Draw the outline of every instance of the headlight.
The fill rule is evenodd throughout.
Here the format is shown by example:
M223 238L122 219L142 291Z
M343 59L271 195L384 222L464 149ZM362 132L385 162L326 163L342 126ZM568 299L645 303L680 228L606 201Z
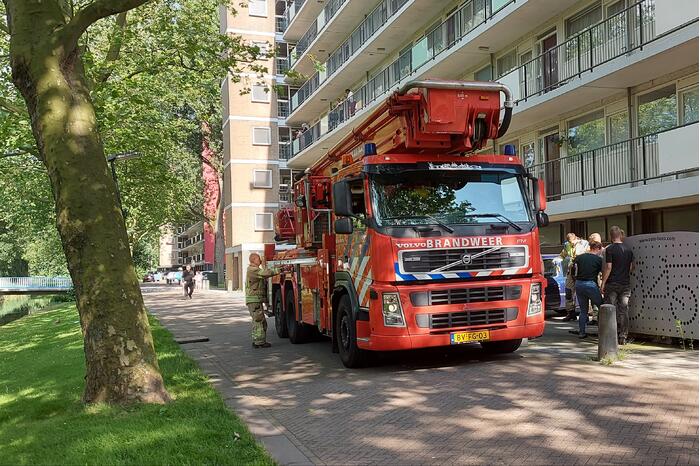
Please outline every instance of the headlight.
M399 294L397 293L383 293L383 315L384 325L390 327L405 327L405 321L402 310Z
M527 316L531 316L536 315L542 312L542 304L541 287L541 283L537 282L531 285L531 289L530 298L528 306Z

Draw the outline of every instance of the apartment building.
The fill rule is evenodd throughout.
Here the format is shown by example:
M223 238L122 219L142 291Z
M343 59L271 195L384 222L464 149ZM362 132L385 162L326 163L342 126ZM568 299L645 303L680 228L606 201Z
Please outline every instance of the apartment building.
M284 17L287 3L271 0L251 0L244 6L236 5L237 13L221 8L221 30L226 33L240 35L250 45L257 45L268 58L261 57L259 63L267 68L268 73L262 76L253 73L227 77L222 83L224 162L223 191L225 211L226 281L228 289L240 289L243 285L243 275L250 253L263 251L263 243L274 242L274 215L280 205L290 201L293 171L285 165L291 154L292 129L286 123L290 97L297 89L285 82L284 77L288 62L287 46L281 35L286 25Z
M214 256L214 236L209 227L201 221L171 228L167 227L162 228L160 239L160 250L159 269L169 269L191 265L193 270L204 271L213 270Z
M271 83L284 84L284 92L265 95L253 86L250 95L239 95L229 80L222 85L225 114L229 115L225 129L228 185L227 218L227 266L240 271L240 252L262 248L262 243L272 240L272 214L279 204L280 169L306 169L349 132L393 91L410 80L426 78L501 81L513 90L515 106L511 128L503 140L494 141L484 152L499 152L505 144L513 144L527 169L546 181L551 225L541 230L543 243L560 244L565 231L574 231L583 236L617 223L630 234L698 229L698 4L691 0L324 0L291 0L281 2L251 1L248 10L223 20L226 30L256 41L276 42L277 57L269 62ZM258 177L269 187L257 189Z

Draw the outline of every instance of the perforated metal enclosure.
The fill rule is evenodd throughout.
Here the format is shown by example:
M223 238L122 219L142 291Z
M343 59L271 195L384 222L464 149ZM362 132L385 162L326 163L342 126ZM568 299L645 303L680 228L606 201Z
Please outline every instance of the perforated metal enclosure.
M630 303L630 333L698 339L698 232L670 232L634 236L626 239L624 243L631 247L634 254L635 264L631 282L632 292Z

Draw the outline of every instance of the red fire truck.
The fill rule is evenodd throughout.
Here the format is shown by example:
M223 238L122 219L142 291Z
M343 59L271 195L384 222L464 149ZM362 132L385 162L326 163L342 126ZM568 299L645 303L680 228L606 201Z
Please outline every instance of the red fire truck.
M544 330L544 278L539 246L538 226L547 225L543 182L528 174L510 146L504 155L473 154L489 141L504 136L511 118L512 104L509 88L498 83L423 80L411 82L392 95L294 183L293 206L280 210L277 219L277 240L296 243L294 248L276 252L275 244L265 245L265 255L269 266L284 267L285 273L272 279L270 286L277 334L298 344L321 334L331 338L333 352L338 352L345 367L360 367L372 351L388 351L479 342L485 351L500 353L516 351L523 338L541 336ZM506 97L501 110L501 93Z

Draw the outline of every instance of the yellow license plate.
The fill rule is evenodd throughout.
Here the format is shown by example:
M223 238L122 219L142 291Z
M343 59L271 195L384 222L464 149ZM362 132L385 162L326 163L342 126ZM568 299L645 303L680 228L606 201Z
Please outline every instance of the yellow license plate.
M473 342L484 341L489 340L490 336L488 330L482 330L484 331L463 332L459 332L451 333L450 336L451 344L459 344Z

